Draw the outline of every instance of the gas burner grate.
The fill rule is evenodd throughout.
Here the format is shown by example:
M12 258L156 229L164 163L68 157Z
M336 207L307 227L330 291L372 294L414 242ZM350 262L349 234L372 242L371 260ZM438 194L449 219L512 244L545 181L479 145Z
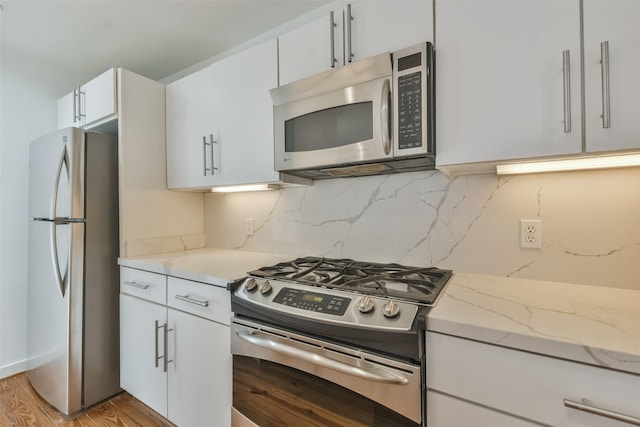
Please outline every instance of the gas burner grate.
M303 284L387 297L429 305L433 303L440 291L448 281L452 274L450 270L444 270L432 267L425 268L411 267L393 263L389 264L355 261L351 259L336 259L317 257L304 257L252 271L248 274L258 277L285 280Z

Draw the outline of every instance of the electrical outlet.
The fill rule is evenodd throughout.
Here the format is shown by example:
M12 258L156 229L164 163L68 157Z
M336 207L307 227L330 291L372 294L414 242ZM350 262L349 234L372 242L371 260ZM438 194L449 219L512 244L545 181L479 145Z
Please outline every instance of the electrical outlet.
M542 248L542 220L520 220L520 244L522 248Z
M246 218L246 235L248 236L252 236L254 233L254 222L253 218Z

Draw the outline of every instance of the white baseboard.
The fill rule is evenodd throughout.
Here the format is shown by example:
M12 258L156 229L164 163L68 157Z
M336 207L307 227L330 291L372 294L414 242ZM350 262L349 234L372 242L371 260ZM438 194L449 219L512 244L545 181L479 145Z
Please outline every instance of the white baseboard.
M0 379L3 379L25 371L27 366L26 364L26 360L15 362L15 363L3 366L0 366Z

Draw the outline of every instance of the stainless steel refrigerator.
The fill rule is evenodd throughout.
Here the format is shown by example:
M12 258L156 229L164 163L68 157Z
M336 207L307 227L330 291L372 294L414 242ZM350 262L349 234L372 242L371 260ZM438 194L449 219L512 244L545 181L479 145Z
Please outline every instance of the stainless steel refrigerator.
M110 135L86 132L76 128L67 128L37 139L30 144L28 217L27 368L29 381L42 397L63 413L69 415L117 393L119 388L118 291L119 287L118 252L118 202L117 139Z

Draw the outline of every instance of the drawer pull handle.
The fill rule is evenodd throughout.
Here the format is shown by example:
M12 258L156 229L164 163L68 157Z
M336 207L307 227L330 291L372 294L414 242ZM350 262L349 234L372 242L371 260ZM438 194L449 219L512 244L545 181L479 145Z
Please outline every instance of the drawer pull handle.
M204 307L208 307L209 305L209 301L207 300L201 300L190 297L187 295L175 295L175 298L179 300L198 305Z
M582 399L582 402L576 402L565 398L563 401L565 407L601 416L632 425L640 426L640 418L638 418L622 414L592 406L587 399Z
M148 284L139 284L134 281L133 282L129 281L124 281L125 286L126 285L145 290L149 288L151 286Z

